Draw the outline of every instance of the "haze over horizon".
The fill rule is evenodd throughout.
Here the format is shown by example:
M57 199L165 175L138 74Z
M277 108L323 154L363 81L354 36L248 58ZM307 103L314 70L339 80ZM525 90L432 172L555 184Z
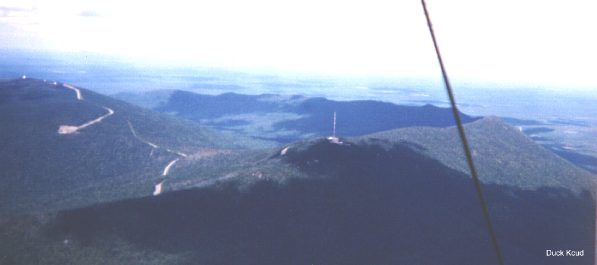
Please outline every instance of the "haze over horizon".
M66 0L48 2L31 0L19 1L9 0L0 5L0 49L21 49L30 51L85 53L127 58L134 61L239 69L251 69L322 74L357 75L434 80L438 79L438 67L419 1L373 1L366 4L355 1L278 1L262 0L247 2L231 0L226 1L187 3L177 0L171 1L131 2L90 0L85 2ZM563 2L525 1L441 1L429 0L428 4L450 75L455 82L461 81L590 91L597 86L592 62L597 61L597 37L588 33L597 23L597 18L591 15L596 6L593 2L580 0Z

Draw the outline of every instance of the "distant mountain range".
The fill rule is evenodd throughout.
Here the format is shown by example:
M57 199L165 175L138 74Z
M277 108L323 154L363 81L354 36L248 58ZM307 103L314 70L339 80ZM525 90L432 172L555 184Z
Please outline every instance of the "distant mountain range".
M217 96L193 95L175 92L167 102L154 109L167 113L175 113L178 117L148 110L68 84L21 79L0 82L0 135L3 184L0 193L0 264L146 264L493 264L495 260L473 186L464 163L460 144L448 110L431 106L409 107L371 101L337 102L321 98L283 97L272 95L248 96L229 94ZM562 264L562 259L544 257L546 249L583 249L585 256L567 260L569 264L591 264L594 255L595 221L595 176L576 167L527 138L521 131L494 117L476 118L464 116L468 135L499 240L508 264ZM325 138L331 131L331 118L335 110L339 115L339 135L353 137ZM249 137L259 133L283 143L278 144ZM247 127L232 131L234 121ZM292 133L276 135L278 129ZM238 133L253 130L247 136Z
M222 130L230 130L263 139L287 143L301 139L331 135L333 113L337 111L337 130L340 135L349 136L358 136L385 130L414 126L446 127L454 125L450 109L437 107L430 105L420 106L406 106L373 100L337 101L316 97L306 97L298 95L290 96L284 96L272 94L252 95L246 95L231 93L216 95L205 95L184 91L176 90L174 91L156 91L143 94L122 93L115 96L121 99L146 107L150 107L154 110L195 121ZM478 119L461 113L464 123Z
M271 140L281 143L290 143L298 140L331 135L333 112L337 112L337 131L340 136L361 136L387 130L409 127L436 127L443 128L454 125L452 115L448 109L435 107L431 105L417 106L398 105L386 102L368 100L346 101L336 101L323 98L299 96L286 96L274 94L246 95L231 93L216 95L209 95L177 90L157 90L148 92L130 93L118 93L115 97L140 106L187 119L224 131L231 131L261 139ZM504 117L503 120L508 124L524 128L523 132L536 142L576 165L593 173L597 172L597 158L586 151L595 150L590 145L584 144L579 151L566 149L568 140L552 138L545 142L541 133L554 131L554 125L571 124L586 126L583 124L576 124L574 120L551 120L547 121L525 120ZM465 124L479 119L461 113Z

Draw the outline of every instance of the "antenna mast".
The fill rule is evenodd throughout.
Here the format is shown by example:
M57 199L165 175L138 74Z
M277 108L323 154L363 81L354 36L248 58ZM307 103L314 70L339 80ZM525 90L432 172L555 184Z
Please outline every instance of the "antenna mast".
M342 144L342 143L336 136L336 113L334 110L333 117L333 134L326 139L328 139L330 143L337 144Z
M334 110L333 119L333 136L335 139L336 135L336 113Z

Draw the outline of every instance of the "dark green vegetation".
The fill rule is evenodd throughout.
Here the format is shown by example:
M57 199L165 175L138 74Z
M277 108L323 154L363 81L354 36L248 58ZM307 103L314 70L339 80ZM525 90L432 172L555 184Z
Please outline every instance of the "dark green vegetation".
M494 117L488 117L465 125L466 131L481 180L488 183L505 184L527 189L536 189L540 187L548 187L565 188L577 191L593 185L593 176L543 147L535 143L516 128L508 125L498 118ZM372 140L379 139L390 141L394 143L404 141L414 143L422 147L422 152L461 172L468 172L468 168L464 159L464 154L455 128L412 127L376 133L363 138Z
M227 136L191 122L140 108L81 88L84 100L76 100L75 92L57 84L31 79L0 82L0 144L0 160L2 164L0 192L0 214L47 211L83 206L98 202L150 195L165 166L178 156L170 152L166 148L191 154L208 150L233 149L256 143L246 138ZM115 114L106 118L102 122L88 127L75 134L59 135L57 131L60 125L80 125L107 113L103 106L113 109ZM155 149L134 137L128 125L129 120L139 136L162 147Z
M253 95L246 95L231 93L227 93L215 96L198 94L184 91L170 91L170 95L164 103L157 100L155 92L145 97L128 94L120 94L121 98L137 104L150 104L159 112L169 113L221 129L237 131L256 137L286 143L309 137L330 135L332 131L332 115L335 110L338 115L338 133L345 136L358 136L384 130L413 126L447 127L453 125L452 115L449 109L426 105L421 107L396 105L391 103L369 100L347 101L336 101L323 98L312 98L295 95L289 97L271 94ZM476 119L463 114L463 122L469 122Z
M403 128L345 140L340 145L321 138L300 141L274 148L238 136L222 134L189 121L146 110L82 89L85 101L76 101L74 91L37 80L16 80L0 83L0 142L7 147L0 150L3 186L0 191L0 264L493 264L495 260L481 216L479 204L465 166L460 144L454 128L437 128L450 125L446 110L428 106L415 108L424 113L445 113L438 116L419 116L418 127ZM518 130L492 117L473 121L466 126L491 212L507 264L563 264L562 259L545 257L545 249L585 249L585 257L565 259L566 264L592 264L595 214L593 177L533 142ZM294 118L295 130L300 123L308 127L314 116L329 127L332 111L338 111L340 135L345 135L342 123L351 124L349 128L382 123L363 120L379 114L376 106L388 106L387 111L406 110L391 104L363 101L352 103L294 97L280 99L274 95L251 96L223 94L230 99L209 106L209 124L219 121L231 122L245 112L265 120L280 118L270 123L272 130ZM73 135L58 135L59 125L78 125L105 113L101 105L115 110L114 115ZM154 185L163 178L165 194L150 197ZM164 166L176 158L180 159L165 178L161 176ZM330 133L322 127L310 133L308 128L290 136ZM366 110L351 123L349 114L342 115L353 108ZM131 132L128 121L140 137L161 147L154 150ZM304 112L286 112L290 105L303 107ZM410 117L397 117L397 124L409 121ZM166 148L186 153L186 158L171 152ZM318 117L308 111L329 113ZM269 111L278 103L282 111Z
M471 181L464 175L422 154L420 148L409 144L350 142L338 145L323 139L292 144L283 156L279 149L263 159L262 154L253 159L253 168L232 179L208 187L172 192L156 197L132 199L62 212L55 215L28 217L12 223L6 220L0 229L3 238L0 256L10 264L121 264L125 262L144 264L475 264L494 264L494 259ZM484 186L497 232L508 264L563 264L561 259L544 257L545 249L585 249L585 257L566 259L566 264L591 264L593 255L594 221L594 204L591 195L585 192L579 194L560 188L542 188L532 191L509 186L492 184ZM285 180L288 171L296 177ZM261 170L262 175L255 175L255 170Z

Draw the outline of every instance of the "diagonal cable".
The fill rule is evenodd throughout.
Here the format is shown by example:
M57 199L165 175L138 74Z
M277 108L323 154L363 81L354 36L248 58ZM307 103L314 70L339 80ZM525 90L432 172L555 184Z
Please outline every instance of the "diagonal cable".
M450 101L452 111L457 127L465 154L467 162L482 209L488 232L492 242L497 259L499 265L503 265L504 263L499 244L493 226L486 201L484 196L479 178L475 167L470 149L457 107L455 99L441 55L432 25L430 17L425 0L421 0L428 26L433 42L437 57L441 70L445 87Z

